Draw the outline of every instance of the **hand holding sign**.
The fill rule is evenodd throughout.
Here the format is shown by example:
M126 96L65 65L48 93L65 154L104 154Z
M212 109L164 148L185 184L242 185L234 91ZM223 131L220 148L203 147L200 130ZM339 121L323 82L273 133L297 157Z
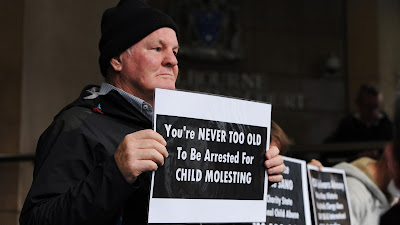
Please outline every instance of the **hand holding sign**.
M115 160L121 172L124 177L129 183L133 183L140 174L146 171L154 171L158 169L158 165L164 165L164 158L168 157L168 153L166 149L166 141L161 135L154 131L149 129L147 130L143 130L126 135L125 137L118 147L114 155Z
M287 157L283 157L286 169L283 173L283 179L281 182L272 184L268 187L267 202L267 213L266 224L294 224L311 225L311 217L309 205L308 191L306 169L306 165L305 161Z
M286 167L283 163L283 158L279 153L279 149L275 146L271 145L269 150L266 153L266 157L267 159L264 164L267 169L268 175L268 180L271 182L279 182L284 178L281 174L285 171Z

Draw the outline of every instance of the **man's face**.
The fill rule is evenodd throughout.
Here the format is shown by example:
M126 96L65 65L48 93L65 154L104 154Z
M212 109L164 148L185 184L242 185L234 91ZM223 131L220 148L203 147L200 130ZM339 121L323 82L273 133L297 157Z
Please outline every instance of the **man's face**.
M142 99L151 104L153 104L153 96L155 88L161 88L173 90L175 89L175 84L178 74L178 62L176 56L179 47L175 31L170 28L161 28L153 32L124 52L120 56L121 68L120 70L118 86L122 89Z
M371 111L378 110L380 109L381 99L382 98L380 94L378 95L377 96L366 93L364 93L362 97L361 104L360 108L361 106L364 110Z

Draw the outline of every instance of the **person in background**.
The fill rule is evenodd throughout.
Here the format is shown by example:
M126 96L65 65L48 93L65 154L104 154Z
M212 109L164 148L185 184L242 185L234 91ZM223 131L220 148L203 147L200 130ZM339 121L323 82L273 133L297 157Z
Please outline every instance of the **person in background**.
M351 206L352 218L353 225L378 225L380 217L384 213L392 206L396 198L390 193L388 191L389 184L392 178L388 165L389 165L389 159L387 154L390 150L391 144L387 144L383 154L377 160L367 157L361 157L349 163L347 162L342 162L332 167L346 171L346 179ZM318 160L314 159L307 164L317 166L320 170L324 167Z
M393 137L393 124L386 114L382 109L382 104L383 98L382 94L376 86L367 84L362 84L359 89L355 102L358 109L357 112L348 115L342 119L334 133L325 140L325 143L350 142L382 141L391 141ZM348 161L351 161L362 156L367 156L376 158L380 155L382 151L377 149L369 149L357 154L344 154L348 157Z
M388 190L390 193L400 199L400 97L396 96L394 120L394 139L392 144L390 144L385 153L388 163L388 170L392 177ZM400 202L398 201L395 205L390 208L385 214L383 214L380 220L380 225L398 225L400 217Z
M176 57L179 50L177 25L169 16L148 6L144 0L121 0L117 6L106 10L103 14L101 24L101 38L99 44L100 55L99 62L101 72L105 79L101 86L92 85L85 87L77 100L67 106L55 117L53 122L40 137L37 147L34 163L33 181L20 215L20 225L105 224L109 225L122 224L147 224L150 180L150 173L164 164L164 160L168 155L165 138L153 130L153 96L155 88L174 89L178 73L178 61ZM281 174L285 168L277 146L272 146L266 153L265 166L269 175L269 182L279 182L282 178Z
M334 168L342 169L345 171L348 190L352 212L352 219L353 225L378 225L379 223L380 216L388 210L392 205L394 201L394 196L387 191L391 178L391 174L388 169L388 162L385 154L382 154L378 160L367 157L362 157L350 163L344 162L335 165ZM388 145L384 151L388 151Z
M388 192L392 195L399 199L400 199L400 162L398 144L392 144L387 151L385 151L386 158L388 159L388 165L389 173L392 175L392 179L389 184L388 188ZM381 216L380 221L380 225L395 225L399 224L400 214L400 203L397 199L397 202L386 212Z
M270 144L278 147L281 155L286 155L289 149L292 142L286 134L282 129L275 121L271 120L271 140Z

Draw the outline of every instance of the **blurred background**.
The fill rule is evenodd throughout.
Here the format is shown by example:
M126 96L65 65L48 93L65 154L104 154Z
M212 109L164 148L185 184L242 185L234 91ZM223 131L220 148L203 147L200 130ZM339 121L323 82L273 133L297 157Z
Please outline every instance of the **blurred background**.
M179 39L180 43L179 63L180 73L177 84L178 89L211 93L272 103L272 119L282 127L293 143L287 155L306 160L317 157L327 165L345 159L342 152L361 151L367 148L382 149L383 142L325 144L324 140L336 129L341 118L356 109L354 102L360 84L369 83L377 85L384 95L382 108L392 118L394 96L400 80L400 0L299 0L295 1L249 0L147 0L149 4L171 15L180 27ZM0 225L17 225L20 211L32 179L33 165L32 161L38 138L51 122L56 113L65 105L77 98L82 88L88 84L101 84L102 80L98 64L98 41L100 37L100 19L104 10L117 4L119 0L31 0L2 1L0 48L0 75L3 82L0 98Z

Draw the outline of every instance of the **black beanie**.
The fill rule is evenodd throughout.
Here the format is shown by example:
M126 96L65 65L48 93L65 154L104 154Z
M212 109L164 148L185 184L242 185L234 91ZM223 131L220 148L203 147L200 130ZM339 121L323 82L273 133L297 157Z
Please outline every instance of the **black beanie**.
M103 14L101 22L101 38L99 44L100 55L99 59L100 69L103 76L106 77L108 67L112 58L117 56L130 47L141 40L154 31L163 27L168 27L173 29L178 36L178 28L175 22L169 16L158 10L152 8L143 0L120 0L117 6L106 10Z

